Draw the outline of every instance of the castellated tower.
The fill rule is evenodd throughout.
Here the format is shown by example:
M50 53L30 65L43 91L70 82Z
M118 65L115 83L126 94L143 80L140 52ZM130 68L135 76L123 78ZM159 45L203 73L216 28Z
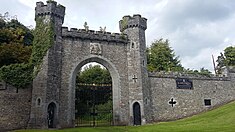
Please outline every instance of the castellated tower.
M133 17L129 16L124 16L122 20L120 21L119 22L120 31L123 33L128 35L129 43L127 48L128 53L127 51L128 72L129 92L130 117L130 123L134 122L134 125L139 125L144 124L151 119L147 116L150 115L150 111L148 110L150 105L149 92L148 74L147 69L146 45L145 36L145 31L147 28L147 19L142 17L140 16L142 15L133 15ZM135 116L136 108L138 112L138 107L140 108L140 122L138 122L139 119L133 119L139 116Z
M40 18L44 24L51 23L55 34L52 39L52 46L47 52L43 59L43 63L40 66L39 72L33 81L32 101L30 119L28 126L30 128L36 128L61 127L57 126L59 121L58 122L59 104L59 93L61 85L61 60L62 56L61 54L62 48L61 44L62 40L61 33L61 27L63 23L64 19L65 11L65 7L61 5L57 5L56 1L47 1L47 6L42 2L37 2L36 4L35 13L36 29L39 23L37 22ZM56 119L48 127L48 119L50 115L48 115L48 111L53 112L55 116L52 118Z

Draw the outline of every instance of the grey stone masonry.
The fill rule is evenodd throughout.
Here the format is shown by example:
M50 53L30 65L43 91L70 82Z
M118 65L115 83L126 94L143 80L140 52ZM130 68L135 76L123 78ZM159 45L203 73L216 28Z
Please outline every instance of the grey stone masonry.
M135 102L139 103L141 110L141 124L144 124L151 121L151 117L147 115L151 115L150 104L151 103L144 103L144 99L147 100L151 100L148 98L150 93L148 78L147 65L146 50L145 31L147 28L147 19L142 17L140 16L142 15L136 14L138 15L133 15L133 17L129 16L124 16L122 20L120 21L119 22L120 31L128 35L128 39L129 39L127 54L128 68L128 75L129 89L130 121L128 121L132 124L134 119L133 116L133 105Z
M8 130L17 129L27 128L27 124L29 120L30 111L31 105L31 98L32 86L29 86L23 89L18 89L6 83L4 83L4 89L0 89L0 132L3 132Z
M85 39L100 41L117 42L123 43L127 43L127 35L125 34L116 33L106 32L97 31L91 30L87 31L84 29L79 29L79 30L75 28L70 28L72 29L68 30L68 27L62 27L62 35L63 37Z
M79 72L84 65L91 62L97 62L107 68L112 78L113 122L114 125L140 125L160 121L174 120L190 116L217 107L221 105L235 100L235 67L227 67L225 75L221 77L194 75L182 73L166 72L148 73L147 67L145 31L147 28L147 19L139 15L125 16L119 21L119 25L121 33L114 33L72 28L69 31L67 27L62 27L65 13L65 7L56 3L55 1L48 1L46 5L42 2L37 2L35 10L35 18L44 18L43 22L53 22L54 30L55 34L53 44L49 49L43 59L39 72L33 81L33 89L16 89L3 82L0 82L0 131L4 131L10 129L27 128L34 128L47 129L49 126L55 128L62 128L75 127L75 99L76 77ZM51 120L53 120L53 124L48 125ZM49 120L50 114L54 117Z
M225 77L211 77L196 75L185 74L179 73L165 73L162 72L158 73L148 73L151 81L151 89L152 93L151 94L153 113L153 117L154 121L163 121L174 120L187 117L217 107L221 105L229 102L235 100L235 87L233 86L234 82L231 80L235 78ZM192 80L192 89L182 89L177 88L176 80L180 78ZM175 104L169 104L172 98ZM209 104L206 104L206 101L209 101Z
M123 17L123 19L119 21L119 27L121 32L122 32L126 29L136 27L143 29L141 30L146 30L147 28L147 19L143 17L140 16L142 15L136 14L134 15L132 16L134 17L132 17L128 15Z
M115 33L95 31L90 30L88 31L81 29L71 28L69 31L67 27L62 27L65 8L55 2L50 1L45 5L41 2L37 2L35 17L40 17L46 19L43 21L53 21L56 34L54 44L48 51L43 60L40 71L33 82L32 102L30 118L28 126L31 128L48 128L47 108L49 104L53 103L55 107L55 117L53 127L60 128L71 127L75 127L75 84L76 76L82 66L90 62L97 62L105 66L109 71L112 77L113 95L113 121L115 125L125 125L132 124L133 121L130 114L132 111L130 107L129 100L133 100L131 95L129 97L129 83L133 83L128 80L128 73L131 69L128 68L128 51L130 46L129 41L129 37L133 37L135 33L126 32L130 34L120 33ZM140 27L141 31L141 34L137 34L136 38L140 38L138 43L145 46L145 38L139 35L145 34ZM142 88L138 90L140 96L136 96L137 100L141 103L142 114L143 112ZM141 81L142 79L141 73L136 74L140 81L138 85L142 87ZM139 56L141 56L143 52L137 54L138 58L144 58ZM138 68L135 70L140 70L142 64L138 64ZM38 100L42 101L40 105L38 105ZM139 14L134 17L140 16ZM142 61L137 62L141 63Z
M53 23L55 35L53 39L54 39L54 43L50 49L47 52L46 56L44 56L43 61L40 67L40 71L39 72L33 81L32 101L30 119L28 126L30 128L48 128L48 114L47 112L48 106L51 102L52 103L56 104L55 112L54 125L53 127L59 127L58 124L58 120L59 102L60 100L59 95L61 84L61 78L62 56L62 44L61 29L64 19L65 11L65 7L61 5L56 5L58 4L54 1L47 1L47 5L44 5L43 2L37 2L35 10L35 21L37 17L38 18L44 18L43 22L51 22ZM39 100L41 102L39 106L38 104Z
M65 11L65 7L59 4L57 6L57 2L53 1L47 1L47 6L46 4L45 6L43 2L38 2L36 3L35 14L35 18L39 16L51 15L52 16L59 17L57 18L62 19L62 24L64 20Z

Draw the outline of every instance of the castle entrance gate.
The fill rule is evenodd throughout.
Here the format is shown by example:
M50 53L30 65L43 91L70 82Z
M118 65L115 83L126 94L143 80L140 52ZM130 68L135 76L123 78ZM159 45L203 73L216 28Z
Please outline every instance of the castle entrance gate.
M135 101L139 102L140 108L141 120L148 121L144 113L149 113L148 104L144 104L144 100L148 100L150 96L148 79L146 51L145 36L145 31L147 28L147 19L140 16L142 15L124 16L119 23L121 33L111 33L104 30L98 31L89 30L88 26L83 27L86 29L81 29L62 27L64 21L65 7L54 1L47 1L47 5L42 2L37 2L35 10L35 20L42 20L42 22L36 24L36 29L38 24L48 24L52 26L52 28L48 28L43 30L53 30L53 34L50 39L51 45L43 59L37 75L33 81L32 100L30 119L28 126L32 128L48 128L47 115L47 107L52 101L56 110L54 114L57 120L53 120L53 127L60 128L76 127L75 107L76 77L81 67L90 62L96 62L104 66L110 73L112 80L112 102L113 106L112 111L112 123L115 125L133 125L133 112L132 105ZM41 105L37 105L37 99L41 98ZM96 116L96 111L92 112L89 114ZM91 104L95 106L99 102L92 102ZM88 90L94 89L93 87L89 87ZM42 42L43 47L44 42Z

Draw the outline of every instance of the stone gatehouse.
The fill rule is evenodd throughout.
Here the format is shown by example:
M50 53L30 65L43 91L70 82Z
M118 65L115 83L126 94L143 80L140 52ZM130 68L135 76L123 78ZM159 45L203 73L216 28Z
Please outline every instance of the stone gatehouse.
M58 128L74 127L75 123L75 82L76 76L81 67L90 62L98 62L108 69L112 77L113 118L114 125L134 125L134 120L133 106L138 105L140 109L141 119L141 124L163 121L180 119L215 107L229 102L235 100L235 68L229 68L228 74L224 77L212 77L196 76L178 73L149 73L146 68L147 64L146 54L145 31L147 28L147 19L140 15L124 16L119 22L121 33L114 33L73 28L69 29L62 26L64 19L65 11L65 7L61 5L57 5L56 1L48 1L47 4L41 2L37 2L35 10L35 17L44 18L46 22L53 21L55 34L53 46L49 49L44 57L39 73L33 81L32 85L32 89L22 89L16 94L14 88L4 83L0 84L0 130L6 129L29 128L48 128L47 113L48 108L52 106L55 111L53 127ZM21 99L22 94L25 98Z

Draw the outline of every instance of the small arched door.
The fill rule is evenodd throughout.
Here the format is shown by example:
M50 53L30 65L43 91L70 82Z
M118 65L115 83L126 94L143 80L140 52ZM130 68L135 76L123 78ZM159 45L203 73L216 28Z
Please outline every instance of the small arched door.
M55 128L55 113L56 107L55 103L51 102L53 103L51 103L48 105L47 114L48 124L48 128Z
M134 125L141 125L141 113L140 106L138 102L135 102L133 105L133 113L134 121Z

